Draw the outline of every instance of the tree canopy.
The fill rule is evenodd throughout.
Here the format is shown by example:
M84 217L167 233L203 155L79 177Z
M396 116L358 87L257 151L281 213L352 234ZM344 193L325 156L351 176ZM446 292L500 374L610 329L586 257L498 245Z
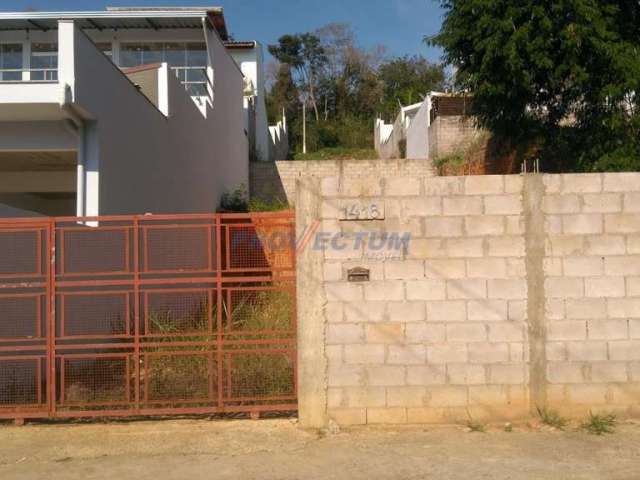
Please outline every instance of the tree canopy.
M534 143L547 170L624 170L640 168L640 14L640 1L630 0L441 0L445 15L441 31L426 41L443 49L445 61L457 69L455 81L458 88L473 94L473 109L481 125L513 144Z

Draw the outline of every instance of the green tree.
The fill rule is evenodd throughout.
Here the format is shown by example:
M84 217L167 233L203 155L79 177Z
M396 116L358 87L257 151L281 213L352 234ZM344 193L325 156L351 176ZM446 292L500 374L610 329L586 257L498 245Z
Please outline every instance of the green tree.
M420 102L427 93L431 91L444 89L445 73L442 65L431 63L421 56L405 56L392 59L382 64L379 69L379 78L383 85L384 93L382 104L379 110L382 115L389 120L393 120L400 104L404 106Z
M473 109L481 124L511 144L536 144L546 170L572 170L637 169L640 165L639 97L635 92L640 91L640 1L631 0L446 0L440 2L445 11L443 26L439 33L426 41L443 48L445 61L457 68L455 81L458 88L473 93Z

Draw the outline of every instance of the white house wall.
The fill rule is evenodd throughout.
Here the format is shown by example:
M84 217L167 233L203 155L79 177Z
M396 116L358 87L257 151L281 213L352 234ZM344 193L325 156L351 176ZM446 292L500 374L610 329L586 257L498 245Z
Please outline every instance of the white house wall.
M168 75L169 117L164 115L142 95L114 64L105 57L83 33L75 28L75 106L96 123L90 125L93 138L90 147L96 150L87 155L88 163L86 167L87 215L107 214L212 212L217 206L223 192L248 183L248 159L247 144L242 123L242 76L216 34L209 28L208 37L215 72L213 108L207 107L205 118L174 75Z
M407 159L429 159L429 151L428 130L430 123L431 98L429 95L423 102L419 110L412 119L407 131Z

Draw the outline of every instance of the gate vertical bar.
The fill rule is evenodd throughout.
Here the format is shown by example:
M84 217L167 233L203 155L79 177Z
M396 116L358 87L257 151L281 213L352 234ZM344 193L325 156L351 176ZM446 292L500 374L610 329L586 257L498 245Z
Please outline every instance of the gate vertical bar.
M216 213L215 218L216 240L215 238L216 252L216 293L217 313L216 344L217 378L217 391L218 407L223 408L223 388L224 382L223 371L223 354L222 350L223 344L223 307L222 284L222 237L221 216Z
M47 339L46 343L47 347L48 369L47 373L48 383L48 390L49 416L54 417L56 413L56 361L55 348L56 326L56 288L55 284L56 268L56 237L55 233L56 224L55 219L51 218L47 225L47 287Z
M135 412L138 413L140 409L140 291L139 258L140 243L139 240L139 222L138 217L134 217L133 222L133 246L134 250L133 254L134 270L134 335L135 389ZM126 375L131 375L128 371Z

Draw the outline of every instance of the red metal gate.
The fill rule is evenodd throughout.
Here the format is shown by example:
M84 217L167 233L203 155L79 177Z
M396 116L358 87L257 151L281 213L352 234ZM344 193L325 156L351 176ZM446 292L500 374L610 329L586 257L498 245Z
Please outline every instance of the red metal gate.
M278 213L30 219L0 221L0 418L82 417L281 411L296 410L296 333L294 220L291 212Z

